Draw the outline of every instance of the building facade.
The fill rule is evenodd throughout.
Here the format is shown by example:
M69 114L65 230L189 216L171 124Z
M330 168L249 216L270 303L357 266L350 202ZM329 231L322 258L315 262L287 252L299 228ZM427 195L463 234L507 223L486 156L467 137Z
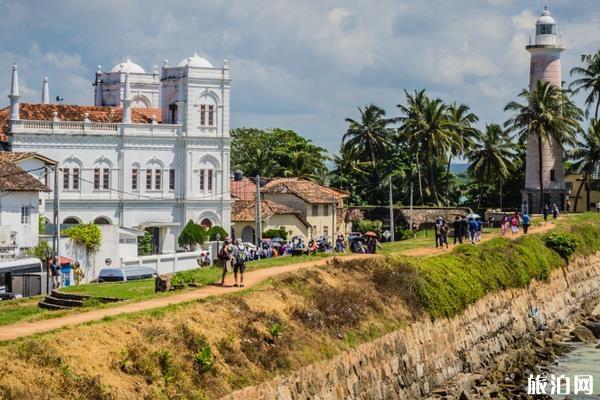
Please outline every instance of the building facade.
M534 134L529 134L527 142L527 150L525 184L523 192L523 208L527 208L529 212L541 212L540 204L556 204L563 210L568 192L565 185L564 159L565 153L563 146L553 138L547 141L543 141L541 145L542 169L541 173L543 190L543 195L540 191L540 162L539 137ZM560 53L565 50L561 36L558 32L556 22L546 7L541 17L536 22L535 42L526 46L527 51L531 54L530 79L529 85L530 91L535 91L538 81L546 81L558 87L562 86Z
M96 74L96 103L108 106L74 106L55 104L20 104L19 99L17 67L13 68L13 81L10 98L11 106L0 111L0 121L12 151L38 152L59 162L60 220L64 223L95 223L147 230L153 235L155 250L161 254L177 251L177 237L187 221L192 220L207 226L218 225L230 231L229 162L230 158L229 113L230 76L227 62L221 67L214 67L206 60L194 55L171 68L166 62L160 73L160 109L155 113L141 109L156 106L153 89L156 82L153 72L149 93L133 89L132 84L150 77L129 60L116 66L109 74ZM52 221L52 197L46 199L46 217ZM146 107L134 107L136 96L143 96L142 102ZM54 187L53 177L49 177L49 186ZM121 99L119 105L113 98Z

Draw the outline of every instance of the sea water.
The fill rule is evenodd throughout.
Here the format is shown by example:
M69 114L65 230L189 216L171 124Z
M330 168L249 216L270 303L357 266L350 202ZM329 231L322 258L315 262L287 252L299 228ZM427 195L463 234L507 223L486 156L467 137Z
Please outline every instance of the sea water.
M558 358L557 365L550 368L550 372L556 376L564 375L570 379L571 382L570 395L553 395L552 397L556 399L591 400L600 400L600 349L596 348L597 344L574 344L574 350ZM573 387L575 376L591 376L593 377L593 395L573 394Z

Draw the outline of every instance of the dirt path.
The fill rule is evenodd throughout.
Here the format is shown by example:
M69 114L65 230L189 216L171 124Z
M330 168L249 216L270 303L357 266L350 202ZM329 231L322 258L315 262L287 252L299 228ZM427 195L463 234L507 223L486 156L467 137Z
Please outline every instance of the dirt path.
M108 317L128 313L138 312L201 299L211 296L224 294L243 290L244 288L212 286L208 286L195 290L170 296L153 299L107 308L78 313L56 318L31 322L24 322L0 327L0 341L12 340L61 328L98 320ZM269 278L306 268L326 265L331 258L277 267L266 268L252 271L245 273L245 287L250 288ZM448 249L438 249L429 247L413 249L402 252L402 254L412 256L425 256L443 253L451 250L455 245L450 245ZM554 228L554 223L550 222L544 225L530 228L530 233L542 233ZM372 257L372 255L350 255L342 258L348 260ZM486 241L499 236L500 232L492 234L484 235L482 241ZM516 235L506 234L509 238L513 239L522 235L522 230ZM228 277L230 283L233 277Z
M404 251L400 254L411 256L426 256L439 254L450 251L457 245L450 244L448 249L443 248L427 247L417 248ZM553 229L555 226L554 222L550 221L540 226L530 227L529 233L542 233ZM500 232L495 232L482 235L481 243L501 236ZM515 239L524 235L521 227L518 233L514 235L510 234L510 230L506 232L506 237L510 239Z
M0 341L12 340L61 328L93 321L97 321L107 317L159 308L200 299L215 295L219 295L243 290L255 286L268 278L310 267L326 265L333 258L327 258L320 260L255 270L246 273L244 277L245 288L212 286L208 286L195 290L179 294L107 308L78 313L50 319L31 322L23 322L10 325L0 326ZM348 260L372 257L372 255L350 255L342 258ZM233 277L228 275L227 282L232 283Z

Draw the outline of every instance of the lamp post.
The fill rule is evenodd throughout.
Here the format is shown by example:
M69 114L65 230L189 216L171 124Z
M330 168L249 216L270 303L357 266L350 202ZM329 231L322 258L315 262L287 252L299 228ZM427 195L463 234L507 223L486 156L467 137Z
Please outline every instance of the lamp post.
M221 238L221 236L219 232L217 232L215 236L217 243L217 256L218 258L219 250L219 242Z

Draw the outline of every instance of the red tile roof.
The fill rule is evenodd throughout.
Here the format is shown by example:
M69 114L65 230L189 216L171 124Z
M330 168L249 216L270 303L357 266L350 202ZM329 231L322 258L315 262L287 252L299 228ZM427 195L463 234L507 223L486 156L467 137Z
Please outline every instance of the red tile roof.
M0 151L0 161L15 163L24 160L32 158L38 159L42 161L47 165L55 165L56 162L44 156L38 154L34 152L18 152Z
M83 121L84 117L84 113L89 113L88 119L92 122L117 123L122 121L122 108L115 107L51 104L39 104L21 103L19 111L21 120L29 120L52 121L54 112L58 113L57 118L61 121ZM157 122L161 122L161 113L160 109L148 109L132 108L132 123L152 123L152 116L157 117ZM0 110L0 141L4 142L8 142L8 130L10 111L10 107L6 107Z
M17 192L50 192L50 189L33 176L16 165L15 163L6 161L0 161L0 191Z
M231 197L237 200L248 201L255 201L256 197L256 185L253 181L248 178L244 178L241 180L237 181L233 179L230 180L230 193Z
M271 218L274 215L281 215L292 214L297 216L306 226L310 227L310 225L301 213L294 209L280 203L269 200L263 200L261 203L261 214L263 219ZM235 201L232 206L232 216L231 218L233 222L254 222L256 217L256 201Z
M271 181L261 188L261 193L276 194L283 194L287 193L296 195L305 201L312 204L331 204L333 197L338 201L341 199L349 197L349 193L338 189L333 188L310 181L294 178L280 178Z

